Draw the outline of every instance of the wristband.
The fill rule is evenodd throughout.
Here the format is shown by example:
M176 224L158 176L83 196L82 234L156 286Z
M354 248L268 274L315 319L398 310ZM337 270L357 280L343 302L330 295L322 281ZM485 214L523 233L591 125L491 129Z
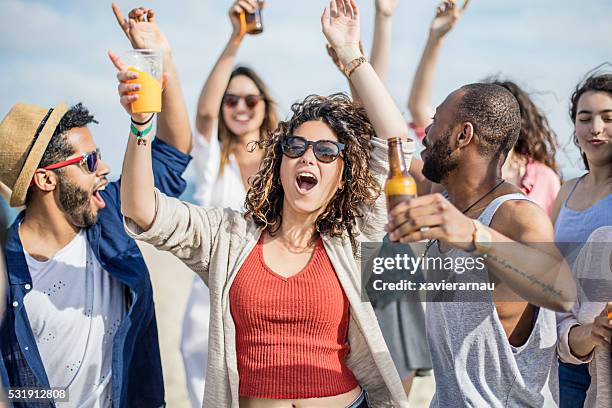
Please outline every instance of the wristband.
M367 60L363 55L359 57L354 59L345 66L344 72L347 78L351 78L350 77L356 69L364 63L368 61Z
M137 129L134 125L135 124L130 124L130 132L136 136L137 144L146 146L147 145L147 141L145 138L151 131L153 127L152 125L141 131Z
M152 120L155 115L155 113L152 113L149 119L148 119L144 122L138 122L131 118L131 122L136 125L143 126L147 124Z

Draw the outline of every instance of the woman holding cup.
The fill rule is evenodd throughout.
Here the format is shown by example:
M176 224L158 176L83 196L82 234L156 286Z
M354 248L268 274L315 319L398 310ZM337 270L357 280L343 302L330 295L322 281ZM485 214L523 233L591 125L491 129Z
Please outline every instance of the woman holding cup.
M382 240L387 217L384 194L378 194L388 172L386 138L407 137L407 127L397 107L372 68L359 51L359 11L353 0L331 2L322 17L323 32L345 66L350 67L348 76L363 99L364 108L356 107L345 95L311 96L292 106L293 117L279 125L270 137L262 140L264 159L247 195L247 214L229 209L199 207L168 198L154 189L151 174L150 148L131 142L127 146L122 183L122 210L126 218L126 227L131 234L179 257L205 281L210 289L211 302L208 368L204 406L249 407L301 406L339 408L407 406L407 400L399 377L387 349L371 305L361 299L359 272L358 241Z

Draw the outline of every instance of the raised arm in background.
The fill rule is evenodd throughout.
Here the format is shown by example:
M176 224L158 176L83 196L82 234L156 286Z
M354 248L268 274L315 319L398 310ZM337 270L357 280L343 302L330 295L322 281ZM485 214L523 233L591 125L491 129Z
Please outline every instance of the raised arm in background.
M242 12L254 12L257 5L255 0L236 0L231 7L229 11L229 16L233 29L228 41L207 79L200 94L198 101L196 116L196 129L208 142L211 138L219 113L224 94L228 85L232 71L234 67L236 55L244 37L241 27L240 16Z
M394 101L381 80L373 68L367 61L358 65L358 59L363 56L360 47L360 27L359 10L354 0L331 0L329 7L325 9L321 19L323 32L328 42L335 52L340 62L344 67L354 65L354 69L349 79L358 94L378 137L384 139L395 137L407 138L408 134L407 125Z
M380 79L384 82L388 73L390 62L392 27L392 16L399 4L399 0L375 0L375 5L376 9L373 41L370 56L370 61L372 66L378 75Z
M412 119L413 124L417 127L422 128L426 127L431 123L434 112L431 101L432 86L434 77L435 69L442 41L446 34L451 30L467 8L470 0L465 0L462 7L457 6L455 0L445 0L437 7L435 16L431 24L428 38L420 61L414 77L408 101L408 106Z
M380 78L384 83L388 71L390 58L391 38L392 27L391 22L393 13L399 3L399 0L375 0L376 12L375 20L374 37L371 52L370 63ZM332 60L341 73L345 75L343 64L340 62L333 48L330 45L326 45L327 51ZM361 103L360 98L350 80L348 80L352 98L355 103ZM360 41L360 49L363 55L363 45Z
M130 41L134 49L160 49L163 54L163 68L165 80L165 88L162 94L162 111L157 118L157 137L184 153L189 153L191 149L191 127L184 97L182 91L178 74L172 58L172 49L166 37L155 22L155 10L141 7L131 10L126 20L117 4L112 3L112 8L119 24Z

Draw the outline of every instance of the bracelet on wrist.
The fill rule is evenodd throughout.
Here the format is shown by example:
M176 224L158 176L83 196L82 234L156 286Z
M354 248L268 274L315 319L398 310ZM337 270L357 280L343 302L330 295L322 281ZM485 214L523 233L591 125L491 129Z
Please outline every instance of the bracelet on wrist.
M135 124L131 124L130 127L131 134L135 135L136 137L137 145L141 145L145 146L147 145L147 141L146 137L151 131L153 127L152 123L146 128L142 130L138 130L134 125Z
M152 120L155 115L155 113L152 113L150 117L144 122L138 122L131 118L131 122L136 125L143 126L147 124L152 121Z
M352 75L355 70L363 64L367 62L367 59L363 55L359 57L354 59L345 66L344 71L345 76L348 78Z

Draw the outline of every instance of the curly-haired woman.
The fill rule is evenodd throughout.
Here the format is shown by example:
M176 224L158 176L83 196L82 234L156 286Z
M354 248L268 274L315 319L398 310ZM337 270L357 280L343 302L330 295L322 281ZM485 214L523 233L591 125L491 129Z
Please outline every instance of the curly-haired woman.
M380 241L385 234L386 208L381 188L388 171L385 139L395 137L406 138L408 131L401 114L374 71L361 55L359 47L359 12L353 0L334 0L322 16L323 32L348 71L348 76L362 98L364 108L356 107L344 95L312 96L292 106L292 118L281 123L269 139L263 140L264 159L247 195L246 214L228 209L213 209L194 206L166 196L153 188L149 145L130 141L126 152L122 185L123 209L127 227L135 237L172 252L203 278L210 290L211 306L208 362L204 405L218 407L277 407L294 406L327 407L408 406L400 379L391 359L370 304L361 300L357 242L364 240ZM135 122L144 122L147 118L132 113ZM121 96L124 107L131 114L127 97Z
M521 114L521 128L519 137L514 147L510 152L502 169L504 179L518 186L522 192L541 206L550 215L557 195L561 186L558 170L555 158L556 150L558 144L556 135L550 126L546 117L539 109L525 91L513 81L491 78L488 82L502 86L512 93L518 101Z
M232 27L232 32L226 45L205 82L198 100L192 154L196 172L194 199L199 205L240 210L244 211L244 203L249 180L257 171L263 157L263 150L259 148L249 149L249 143L261 140L276 128L278 120L275 103L265 83L253 69L242 66L235 67L235 58L245 36L241 23L241 15L252 12L257 5L257 0L236 0L229 9L229 17ZM202 406L206 369L209 316L209 295L208 290L199 276L194 276L183 319L180 346L187 382L187 387L192 406Z

